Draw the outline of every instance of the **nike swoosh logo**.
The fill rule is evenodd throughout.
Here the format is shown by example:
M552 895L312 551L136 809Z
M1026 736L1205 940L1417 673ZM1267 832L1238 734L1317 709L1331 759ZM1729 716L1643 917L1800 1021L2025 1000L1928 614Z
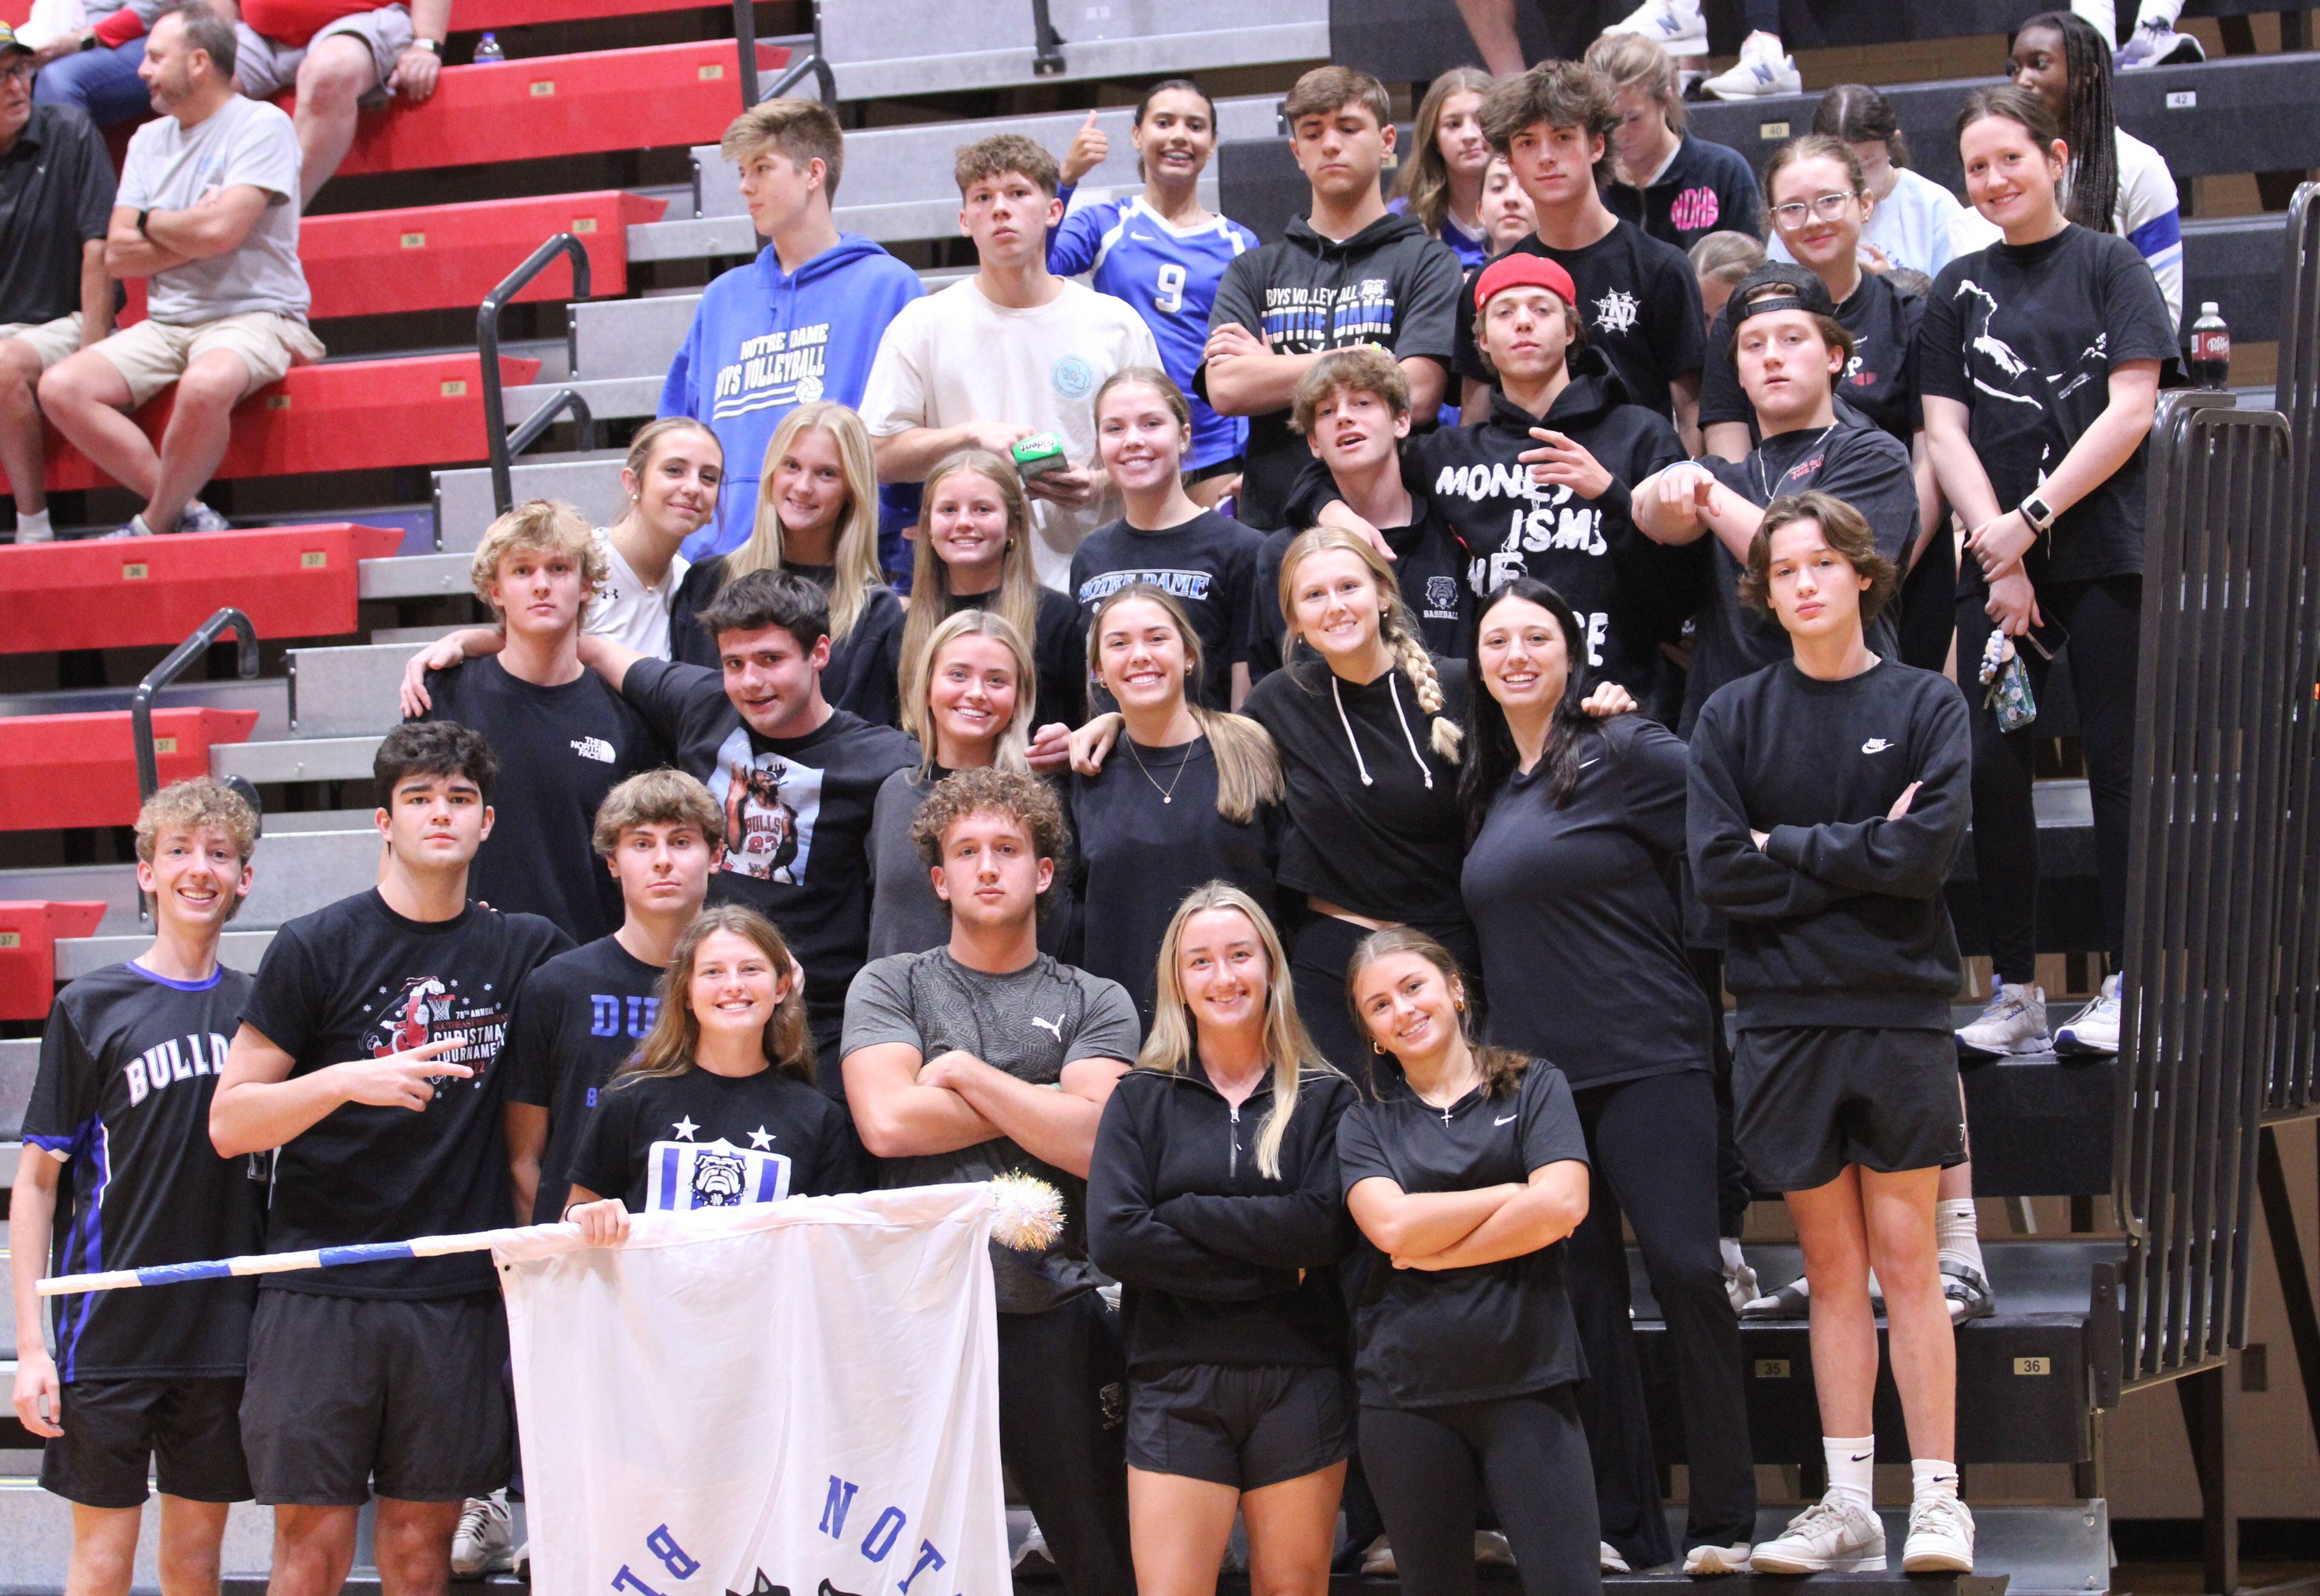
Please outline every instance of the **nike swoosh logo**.
M1873 1453L1870 1454L1852 1455L1851 1461L1855 1462L1867 1461L1873 1457Z
M1502 1126L1511 1123L1518 1117L1518 1113L1494 1120L1493 1126Z

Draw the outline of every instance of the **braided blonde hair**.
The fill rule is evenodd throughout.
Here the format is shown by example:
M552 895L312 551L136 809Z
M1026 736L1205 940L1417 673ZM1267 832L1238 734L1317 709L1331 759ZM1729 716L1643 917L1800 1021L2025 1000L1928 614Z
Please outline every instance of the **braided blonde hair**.
M1323 524L1296 537L1284 552L1276 597L1291 638L1302 640L1295 621L1294 593L1295 575L1301 562L1319 553L1337 550L1354 553L1367 567L1379 596L1380 638L1412 684L1419 706L1431 719L1430 742L1436 754L1450 765L1460 762L1464 732L1456 722L1444 714L1446 700L1434 660L1419 638L1392 569L1368 540L1343 527Z

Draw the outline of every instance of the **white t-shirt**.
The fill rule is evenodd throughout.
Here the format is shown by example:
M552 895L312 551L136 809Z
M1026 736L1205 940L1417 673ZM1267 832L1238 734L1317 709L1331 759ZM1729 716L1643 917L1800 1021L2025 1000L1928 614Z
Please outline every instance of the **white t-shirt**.
M150 280L149 315L159 323L194 326L243 313L266 312L304 320L311 298L296 251L301 209L301 154L291 118L277 106L236 95L205 120L186 130L168 114L142 124L131 138L115 203L136 211L188 209L213 191L246 184L266 192L267 204L240 246L222 255L154 273Z
M658 586L644 585L611 540L606 528L595 530L595 544L606 559L607 576L596 596L589 602L584 627L586 635L605 638L637 652L662 659L670 658L669 620L675 594L690 564L680 555L675 557Z
M1071 463L1083 468L1098 463L1092 400L1110 375L1128 366L1160 366L1158 349L1146 323L1127 303L1065 279L1056 298L1041 306L1016 310L995 305L971 277L907 304L884 332L860 408L872 437L892 437L915 427L944 428L976 422L1020 424L1060 434ZM1102 502L1077 512L1035 499L1030 505L1035 569L1044 585L1064 591L1073 555L1088 532L1121 514L1117 494L1108 494Z
M1878 248L1894 267L1913 269L1933 277L1959 250L1953 242L1953 224L1960 213L1973 215L1951 192L1915 170L1897 168L1894 191L1877 202L1862 234L1863 242ZM1783 262L1794 261L1776 229L1767 242L1767 258Z

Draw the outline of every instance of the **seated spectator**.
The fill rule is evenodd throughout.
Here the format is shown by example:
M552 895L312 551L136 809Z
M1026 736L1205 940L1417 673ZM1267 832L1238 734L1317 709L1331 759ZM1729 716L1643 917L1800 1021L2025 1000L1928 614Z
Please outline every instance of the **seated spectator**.
M1092 113L1075 135L1063 162L1058 195L1069 212L1049 236L1047 264L1051 272L1066 277L1089 272L1092 286L1132 305L1150 327L1169 376L1189 392L1200 362L1219 282L1231 261L1260 243L1250 229L1205 210L1198 186L1217 143L1216 108L1205 91L1189 79L1170 78L1147 90L1137 109L1132 135L1146 185L1138 195L1068 210L1077 180L1108 157L1108 140ZM1192 398L1193 445L1185 457L1188 492L1204 507L1212 507L1237 487L1247 428L1243 418L1220 416L1196 395Z
M731 469L714 526L690 540L685 552L695 560L737 549L752 534L759 503L760 476L775 431L796 406L818 399L850 406L861 404L878 346L895 314L923 294L915 273L868 239L837 230L830 212L843 168L843 138L834 113L816 100L778 97L743 113L725 130L720 152L739 168L739 189L756 231L768 241L753 262L720 274L704 291L684 344L668 369L657 409L661 417L688 416L715 430ZM899 532L915 512L915 497L888 497L886 518L898 540L884 567L899 567Z
M1687 250L1701 296L1703 314L1710 323L1720 314L1734 287L1749 273L1764 263L1767 257L1766 246L1748 234L1719 231L1701 238Z
M1261 531L1284 526L1286 495L1308 454L1289 425L1297 383L1323 354L1355 344L1376 344L1391 351L1405 368L1418 422L1430 424L1445 399L1461 275L1457 258L1411 217L1389 215L1378 190L1380 174L1397 146L1389 95L1378 79L1350 68L1318 68L1301 76L1285 102L1292 152L1311 187L1309 212L1290 222L1282 238L1235 260L1219 289L1197 387L1220 413L1250 417L1250 434L1237 516Z
M1948 189L1910 168L1908 146L1890 101L1878 89L1857 83L1830 88L1815 111L1812 131L1837 138L1851 146L1862 164L1873 205L1861 231L1862 266L1871 271L1912 270L1931 275L1962 249L1980 248L1987 240L1984 223ZM1769 258L1783 261L1793 259L1776 231L1766 243ZM1962 236L1978 240L1960 245Z
M1724 145L1699 139L1686 131L1684 107L1675 60L1659 45L1636 33L1607 34L1588 50L1587 64L1603 74L1613 88L1616 122L1611 137L1616 180L1604 190L1604 202L1614 213L1643 228L1650 236L1685 250L1708 233L1721 228L1755 236L1763 231L1758 186L1747 158Z
M44 447L35 388L44 370L105 337L112 328L114 291L104 258L115 188L109 154L87 116L72 107L33 103L34 53L7 23L0 23L0 461L15 501L17 544L48 541L52 535L43 485Z
M1482 215L1491 258L1494 258L1536 232L1536 214L1529 196L1517 181L1507 160L1494 154L1484 175Z
M1792 58L1785 53L1781 36L1781 0L1738 0L1742 23L1747 31L1735 66L1700 83L1704 94L1724 100L1747 99L1801 92L1801 80ZM1699 57L1708 53L1708 36L1700 0L1645 0L1644 4L1606 32L1636 35L1652 41L1672 56Z
M1046 231L1061 221L1058 166L1046 150L1021 135L1001 133L960 149L954 171L962 197L961 231L975 242L978 274L903 308L886 329L863 403L882 482L919 483L938 462L962 448L982 448L1001 455L1038 433L1056 436L1061 459L1028 476L1035 569L1043 584L1062 590L1073 555L1086 534L1118 513L1118 497L1098 462L1088 399L1109 375L1126 367L1160 364L1154 335L1128 304L1052 274L1047 261Z
M198 0L165 8L150 34L140 71L159 116L132 135L106 240L105 264L113 276L149 277L148 319L58 362L39 381L40 405L60 431L107 475L147 502L115 536L224 530L226 520L195 497L226 452L234 405L298 365L320 360L324 349L305 322L311 298L295 249L301 205L297 141L289 117L276 107L237 95L232 86L238 49L232 27ZM159 450L128 415L174 383L175 403Z
M1482 212L1485 174L1492 155L1480 122L1480 106L1492 82L1491 75L1477 68L1460 66L1435 79L1418 107L1413 132L1414 157L1400 168L1389 212L1416 216L1427 233L1449 247L1467 271L1482 264L1491 253Z
M2197 37L2176 31L2184 7L2184 0L2141 0L2130 38L2116 49L2116 66L2122 70L2137 70L2147 67L2197 63L2206 59L2205 48ZM2075 0L2071 10L2092 24L2106 42L2116 39L2116 0Z
M99 128L143 119L150 112L149 94L138 73L145 54L145 33L164 0L139 0L95 21L40 42L34 47L34 63L39 74L32 86L35 104L76 106Z

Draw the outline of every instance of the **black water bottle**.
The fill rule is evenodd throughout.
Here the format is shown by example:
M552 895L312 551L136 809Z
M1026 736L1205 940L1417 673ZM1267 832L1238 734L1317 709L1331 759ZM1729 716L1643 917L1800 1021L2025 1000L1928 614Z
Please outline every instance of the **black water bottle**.
M2189 374L2194 384L2198 388L2221 391L2228 385L2232 336L2216 302L2203 302L2198 318L2192 326Z

